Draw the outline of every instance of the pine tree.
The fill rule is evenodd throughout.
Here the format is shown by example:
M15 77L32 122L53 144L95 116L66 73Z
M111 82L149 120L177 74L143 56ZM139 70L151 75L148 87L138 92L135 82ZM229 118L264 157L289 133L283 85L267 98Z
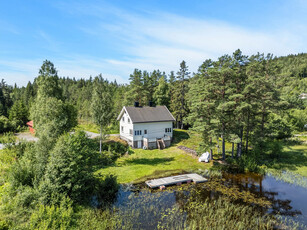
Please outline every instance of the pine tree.
M211 90L210 79L207 71L211 68L213 64L211 60L206 60L200 67L197 74L192 78L189 84L189 91L187 95L189 106L189 110L190 112L187 120L193 127L193 129L202 135L202 142L201 146L206 150L210 150L211 158L213 160L213 153L212 149L214 145L212 139L217 136L216 115L216 107L214 101L214 95Z
M176 75L177 81L175 82L174 95L174 100L172 101L173 105L173 112L176 118L178 126L182 129L183 129L183 124L184 118L188 113L188 108L186 98L186 94L188 90L188 82L190 75L189 77L190 72L188 72L188 68L186 65L185 61L180 62L180 69L177 73L177 77Z

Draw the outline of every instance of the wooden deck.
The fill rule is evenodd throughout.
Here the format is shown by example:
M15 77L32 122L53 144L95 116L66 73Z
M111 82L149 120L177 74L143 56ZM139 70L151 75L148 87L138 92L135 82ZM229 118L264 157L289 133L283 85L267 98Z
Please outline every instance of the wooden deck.
M168 177L157 179L150 180L145 182L150 188L158 188L156 187L171 185L185 183L189 183L193 181L195 183L199 183L206 182L207 180L207 179L197 174L193 173L194 174L185 174L176 176Z

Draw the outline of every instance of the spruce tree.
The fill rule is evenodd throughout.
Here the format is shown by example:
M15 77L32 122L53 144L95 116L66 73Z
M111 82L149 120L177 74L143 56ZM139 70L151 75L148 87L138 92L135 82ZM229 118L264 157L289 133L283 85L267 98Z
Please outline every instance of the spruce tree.
M164 76L163 76L159 79L158 84L158 85L155 89L155 91L153 95L154 100L157 105L164 105L168 107L169 105L169 92L168 85L166 81Z

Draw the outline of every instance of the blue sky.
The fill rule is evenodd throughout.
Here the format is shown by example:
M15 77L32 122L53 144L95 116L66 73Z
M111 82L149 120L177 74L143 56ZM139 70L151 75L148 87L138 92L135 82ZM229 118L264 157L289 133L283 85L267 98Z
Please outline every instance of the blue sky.
M307 52L307 1L301 0L261 0L255 1L248 0L240 1L204 0L200 1L194 0L187 1L179 0L146 0L139 1L117 0L112 1L44 0L12 0L1 2L0 13L0 79L4 78L7 83L23 85L37 77L38 71L44 60L48 59L54 63L59 72L59 76L79 77L87 78L101 73L106 78L127 84L130 73L136 68L151 71L155 69L159 69L168 73L172 70L177 71L182 60L186 61L191 71L196 72L198 67L205 59L210 58L214 59L224 54L230 54L235 50L239 48L248 55L258 52L271 53L278 56L294 53Z

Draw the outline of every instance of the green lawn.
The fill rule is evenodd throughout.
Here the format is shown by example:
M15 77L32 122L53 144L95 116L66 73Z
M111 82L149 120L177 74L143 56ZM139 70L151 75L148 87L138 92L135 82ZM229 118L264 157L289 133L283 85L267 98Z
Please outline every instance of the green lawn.
M292 144L284 144L282 153L279 154L277 159L274 160L269 168L269 169L274 170L287 170L291 172L299 174L305 177L307 177L307 145L306 140L307 136L300 136L295 138L302 142L299 145L298 143Z
M153 150L133 149L133 154L119 158L115 163L115 165L98 170L96 173L107 174L115 174L118 178L118 182L123 183L133 182L135 183L144 181L147 179L160 177L173 175L177 173L203 170L210 168L213 164L209 163L199 163L197 158L193 158L176 147L190 140L195 143L197 138L189 132L176 130L174 142L172 146L163 150L159 150L157 149Z

